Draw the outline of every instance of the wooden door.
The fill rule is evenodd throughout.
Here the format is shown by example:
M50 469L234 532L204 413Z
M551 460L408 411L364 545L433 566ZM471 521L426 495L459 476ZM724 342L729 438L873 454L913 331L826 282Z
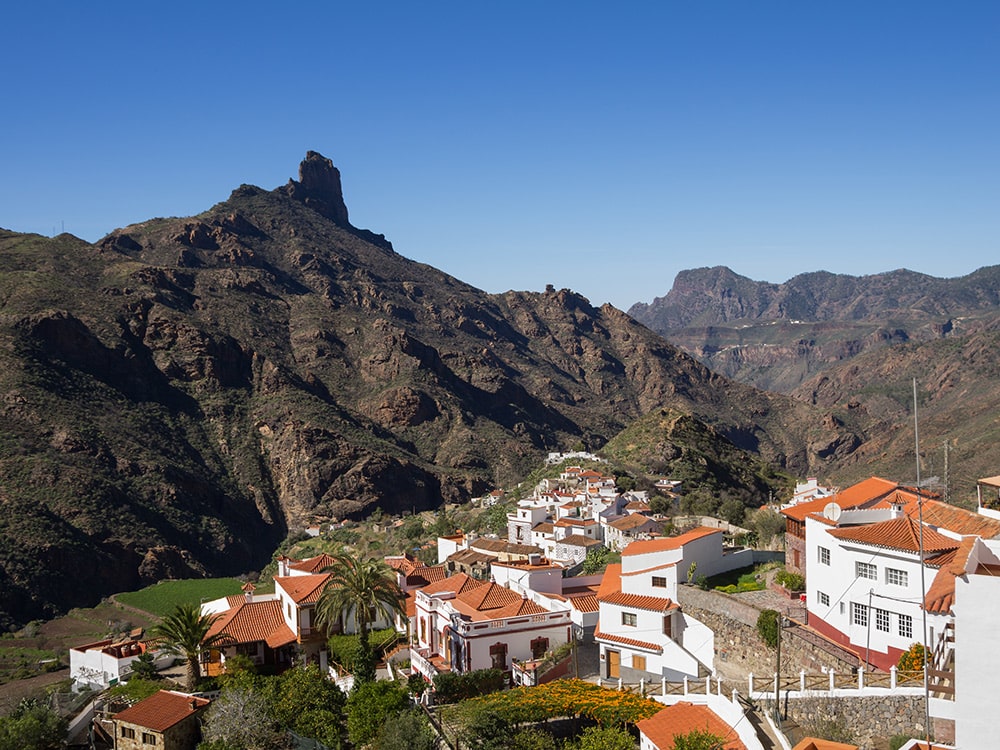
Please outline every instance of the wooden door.
M611 650L606 652L607 656L607 662L608 678L620 679L620 665L621 657L620 652Z

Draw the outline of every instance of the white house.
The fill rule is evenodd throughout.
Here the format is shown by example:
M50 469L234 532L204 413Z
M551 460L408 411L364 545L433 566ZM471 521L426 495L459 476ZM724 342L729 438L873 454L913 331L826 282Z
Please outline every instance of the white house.
M928 624L927 642L933 645L954 623L951 605L954 597L955 578L951 571L956 563L964 560L975 537L991 538L1000 533L1000 521L931 499L921 499L909 491L894 492L867 509L830 511L828 517L815 513L805 516L805 553L808 565L807 600L809 626L857 652L864 662L887 671L912 644L925 642L921 629L925 610ZM921 541L924 552L921 565ZM918 519L923 515L923 529Z
M652 717L640 721L636 725L640 735L640 750L671 750L675 747L674 738L695 731L708 732L724 739L723 744L715 746L719 750L763 750L763 746L750 722L746 721L743 710L732 702L720 696L696 696L697 702L690 700L682 700L667 706Z
M710 574L722 571L727 563L722 546L722 530L698 528L679 536L631 543L623 550L621 565L609 565L598 593L599 621L594 637L599 644L603 677L633 681L652 676L678 680L686 676L695 677L714 668L714 633L704 624L683 612L677 602L677 585L685 579L692 565Z
M528 598L496 583L477 580L463 573L430 584L416 593L416 630L411 636L411 663L428 681L441 672L452 671L462 673L488 668L510 669L512 658L520 661L539 658L572 638L572 621L568 609L548 610Z
M103 689L127 680L131 673L133 662L144 653L152 653L156 667L161 668L171 663L174 657L157 651L150 642L141 640L141 631L127 638L117 640L107 639L69 649L70 663L70 677L77 683Z

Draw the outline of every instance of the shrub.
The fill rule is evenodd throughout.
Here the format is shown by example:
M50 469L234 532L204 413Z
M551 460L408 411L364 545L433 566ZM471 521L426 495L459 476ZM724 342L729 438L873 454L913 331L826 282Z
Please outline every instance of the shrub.
M761 611L756 623L758 633L763 641L772 648L776 648L778 643L779 633L779 613L771 609L766 609Z
M919 643L913 643L908 650L901 654L897 664L897 669L908 671L919 671L923 669L924 665L924 646Z
M801 591L805 589L805 578L800 574L786 570L780 570L774 577L775 582L787 589L791 591Z
M463 674L447 672L435 676L434 683L437 701L441 703L452 703L502 690L506 683L506 676L503 671L496 669L485 669Z

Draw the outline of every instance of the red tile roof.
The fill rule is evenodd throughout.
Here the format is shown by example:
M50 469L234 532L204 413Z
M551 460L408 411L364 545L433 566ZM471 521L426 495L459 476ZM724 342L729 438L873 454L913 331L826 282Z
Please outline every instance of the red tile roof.
M889 494L899 487L898 483L876 477L871 477L848 488L830 497L819 498L781 510L782 515L803 522L808 514L815 513L821 513L828 503L833 502L844 510L865 507L873 503Z
M833 537L844 540L857 542L874 546L911 552L920 552L920 524L907 516L880 522L857 526L840 527L828 532ZM942 552L955 549L961 544L954 539L947 537L925 525L923 532L923 548L925 552Z
M621 589L621 564L612 564L607 566L596 596L599 602L656 612L667 612L679 607L670 598L623 593Z
M683 701L665 708L653 716L637 723L637 728L660 750L672 750L674 746L674 737L687 734L694 730L707 731L723 738L726 742L721 746L720 750L746 750L744 743L738 738L734 729L706 706Z
M558 540L558 544L562 544L574 546L581 546L585 547L599 545L603 544L599 540L579 534L570 534L562 539Z
M662 653L663 649L661 645L643 641L601 631L599 629L594 631L594 638L597 640L602 640L658 653Z
M942 528L963 536L974 535L989 539L1000 536L1000 521L938 500L924 497L922 511L924 523L938 528ZM899 492L877 503L876 507L887 507L895 499L903 504L903 509L907 516L917 519L921 513L916 495L909 492Z
M608 523L608 525L620 531L628 531L643 527L659 528L659 523L639 513L634 513L615 520Z
M599 612L599 603L595 594L589 594L587 595L567 597L572 608L583 613Z
M924 604L926 611L934 613L944 613L951 614L951 610L955 596L955 582L957 577L965 574L968 560L976 541L976 537L968 536L963 539L958 549L938 556L932 560L928 561L928 565L940 567L926 594Z
M652 540L633 541L623 550L622 555L644 554L669 550L675 550L690 542L715 534L723 534L721 529L705 527L699 527L680 535Z
M316 603L331 574L312 574L310 575L300 575L274 578L275 585L285 591L297 605Z
M574 526L578 527L593 526L597 524L596 519L561 518L553 524L556 527L569 527Z
M859 750L857 745L843 743L810 737L805 737L791 750Z
M294 642L296 637L283 619L280 600L264 600L249 602L244 601L226 612L215 622L208 632L208 636L224 633L231 637L224 644L243 644L263 641L272 649Z
M165 690L161 690L151 696L116 714L111 718L115 720L162 732L193 715L210 704L210 700L189 696Z
M431 583L421 591L430 596L444 592L455 592L455 597L451 601L453 607L458 611L476 621L505 618L523 615L544 614L547 610L511 590L492 582L479 581L465 574L457 574L441 581Z
M302 561L293 562L289 564L289 568L298 571L310 573L318 573L331 565L336 561L326 552L312 558Z

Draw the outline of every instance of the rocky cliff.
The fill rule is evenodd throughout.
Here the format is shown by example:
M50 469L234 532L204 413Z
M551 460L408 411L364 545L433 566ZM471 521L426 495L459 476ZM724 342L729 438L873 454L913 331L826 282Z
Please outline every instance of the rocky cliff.
M0 595L0 622L20 622L167 576L237 573L262 566L289 527L315 516L360 517L379 506L389 512L428 508L516 481L545 453L582 441L595 449L644 413L664 407L691 414L734 445L796 473L808 472L860 442L862 426L843 421L823 422L815 406L760 392L715 374L609 305L598 308L569 290L489 295L435 269L406 259L382 236L350 225L339 173L329 159L310 151L297 179L274 190L242 185L226 200L196 217L151 220L115 231L94 246L69 235L47 238L0 231Z

